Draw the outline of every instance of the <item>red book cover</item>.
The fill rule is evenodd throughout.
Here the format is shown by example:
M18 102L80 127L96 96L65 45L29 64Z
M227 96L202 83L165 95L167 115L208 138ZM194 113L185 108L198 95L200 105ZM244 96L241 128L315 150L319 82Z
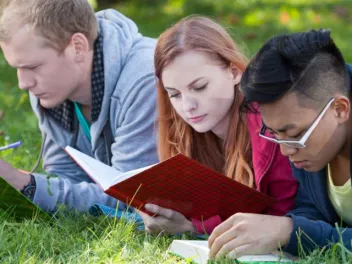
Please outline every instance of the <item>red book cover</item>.
M179 154L173 157L139 173L109 188L106 193L132 206L145 212L144 205L147 203L151 203L180 212L189 219L205 220L214 215L219 215L223 221L235 213L262 213L276 201L273 198L235 181L181 154Z

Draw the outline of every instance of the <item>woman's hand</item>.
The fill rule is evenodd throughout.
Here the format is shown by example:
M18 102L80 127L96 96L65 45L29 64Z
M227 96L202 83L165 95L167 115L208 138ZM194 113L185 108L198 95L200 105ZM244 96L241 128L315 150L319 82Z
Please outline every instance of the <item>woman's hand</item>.
M164 208L154 204L146 204L145 209L150 212L155 214L155 216L151 216L143 212L136 210L142 218L144 222L146 232L151 233L157 233L164 232L174 234L179 233L183 233L188 231L192 232L196 232L195 228L192 224L192 222L187 219L180 213L176 211L170 209Z

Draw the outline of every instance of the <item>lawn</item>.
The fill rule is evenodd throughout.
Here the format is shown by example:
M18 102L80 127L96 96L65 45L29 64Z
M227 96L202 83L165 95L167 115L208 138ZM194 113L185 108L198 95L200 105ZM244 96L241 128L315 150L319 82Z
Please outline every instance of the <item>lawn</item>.
M181 18L190 14L205 14L217 20L228 29L250 58L267 39L279 33L293 32L321 28L332 28L332 35L347 60L352 62L352 53L347 52L352 39L352 1L312 0L291 0L287 1L269 0L159 0L120 1L114 7L135 21L143 34L156 38L161 32ZM110 219L96 218L86 215L70 215L60 212L56 220L46 223L36 219L16 222L0 212L0 263L177 263L182 260L170 256L165 251L172 239L165 236L151 236L133 230L133 226L125 223L118 223ZM22 140L25 145L15 150L0 153L0 157L18 168L29 170L34 164L38 155L41 141L36 119L29 106L28 95L17 88L16 71L8 67L0 52L0 146L13 141ZM352 263L351 254L337 244L330 250L317 250L312 255L304 257L300 263ZM98 10L103 6L96 6Z

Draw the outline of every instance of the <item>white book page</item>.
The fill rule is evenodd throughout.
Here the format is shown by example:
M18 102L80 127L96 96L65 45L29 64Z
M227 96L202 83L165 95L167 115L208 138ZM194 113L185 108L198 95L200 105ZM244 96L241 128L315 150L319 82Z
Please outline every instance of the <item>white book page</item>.
M238 261L249 262L274 262L283 263L288 262L292 263L293 260L284 257L280 258L278 255L274 254L267 254L263 255L250 255L237 258ZM277 261L281 260L280 261L280 262Z
M137 169L126 172L121 174L117 176L112 180L112 184L110 185L114 185L119 183L132 177L145 170L154 166L156 164L152 165Z
M207 263L209 251L208 245L208 241L186 240L174 240L169 248L170 252L171 252L184 258L192 258L193 261L200 264ZM281 261L279 263L291 262L295 260L286 257L280 258L279 255L273 254L264 254L262 255L251 255L243 256L237 259L238 261L247 262L276 262Z
M99 185L102 187L104 191L108 189L111 185L112 181L120 172L113 168L75 149L69 146L65 148L66 151L84 171Z
M207 264L208 260L209 250L207 241L182 240L173 240L173 241L169 248L169 252L173 253L174 254L183 258L187 258L192 259L193 263L203 264Z
M77 150L69 146L65 148L66 151L85 172L99 185L103 188L104 191L108 189L112 186L125 180L155 165L153 165L134 170L122 173L112 167L105 164Z

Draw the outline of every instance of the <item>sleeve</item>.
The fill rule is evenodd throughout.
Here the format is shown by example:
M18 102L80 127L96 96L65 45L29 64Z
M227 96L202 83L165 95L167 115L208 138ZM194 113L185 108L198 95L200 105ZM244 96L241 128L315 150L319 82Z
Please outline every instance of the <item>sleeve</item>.
M210 218L203 221L198 220L196 219L192 219L192 223L194 227L195 227L198 234L205 234L210 235L215 228L216 227L222 223L221 219L219 215L217 215L210 217Z
M43 166L47 175L39 174L35 173L36 187L36 191L34 195L33 202L38 205L43 209L50 212L54 212L57 208L58 205L65 205L67 208L85 212L95 203L103 204L115 208L117 204L117 200L104 193L100 186L89 181L89 178L83 170L73 161L71 159L61 147L54 143L52 139L46 138L44 145ZM124 204L120 203L118 209L124 209Z
M351 245L352 235L352 228L335 227L330 223L324 221L324 217L309 198L303 185L299 185L297 195L295 208L286 215L293 220L293 229L288 243L283 250L293 255L297 256L301 251L308 252L312 251L318 247L319 248L327 247L332 245L332 243L341 242L350 250L352 249Z
M292 174L292 171L288 159L281 154L279 150L277 150L274 157L274 163L271 167L268 172L268 177L269 181L267 194L272 197L276 199L276 203L268 209L268 214L272 215L283 216L293 208L295 204L295 199L298 187L298 183Z
M154 127L156 100L155 85L154 78L150 77L134 84L130 91L137 91L131 100L124 102L121 106L124 110L122 121L117 127L115 131L115 138L112 147L112 166L121 172L124 172L153 164L158 161L156 146L156 137L154 134ZM54 175L57 177L48 177L43 175L35 174L37 185L36 192L34 196L34 202L46 211L55 211L58 204L62 204L80 211L88 211L91 206L96 203L116 208L117 200L105 194L99 186L88 181L88 177L76 163L71 160L64 150L50 139L47 139L44 146L43 166L46 172L50 175ZM118 209L124 209L125 205L122 203L118 203ZM86 181L77 181L77 179L87 179Z

